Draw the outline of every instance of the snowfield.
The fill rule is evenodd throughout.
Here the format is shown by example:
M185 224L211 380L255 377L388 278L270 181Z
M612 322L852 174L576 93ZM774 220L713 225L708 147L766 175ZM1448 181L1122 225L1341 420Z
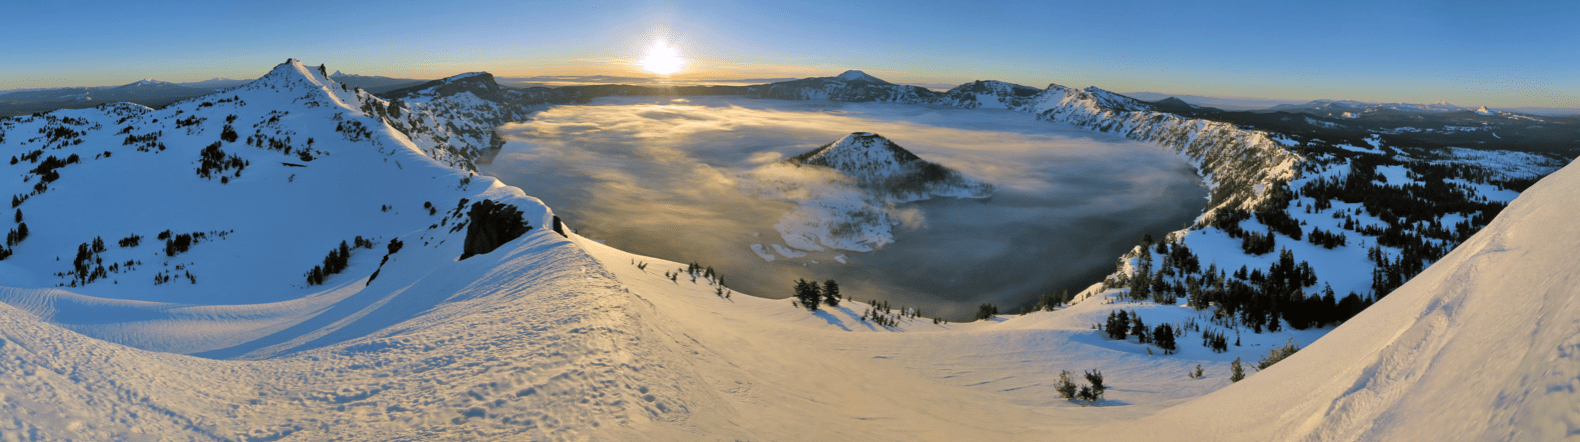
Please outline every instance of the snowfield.
M1150 323L1224 331L1188 307L1122 301L1122 288L1094 293L1070 307L962 324L898 315L892 327L873 324L866 293L817 311L731 291L677 263L623 252L574 234L553 232L553 212L540 201L470 170L486 141L469 128L445 124L476 96L395 104L336 84L324 71L290 60L249 86L155 110L114 106L0 121L0 155L41 155L1 167L0 189L15 196L30 233L0 267L0 440L1059 440L1558 440L1580 433L1580 224L1572 222L1572 201L1580 197L1580 171L1568 166L1518 196L1493 223L1398 290L1338 328L1237 334L1225 353L1202 347L1199 329L1182 333L1176 355L1130 340L1112 340L1095 327L1117 308L1137 312ZM534 229L494 251L461 260L469 203L486 199L514 205ZM1100 369L1111 389L1094 403L1064 400L1053 390L1062 369L1078 374ZM310 286L305 273L354 236L373 242L372 248L353 248L346 270ZM1249 368L1271 348L1289 341L1308 347L1262 373ZM1272 168L1217 179L1247 181L1291 174L1285 157L1266 153ZM1178 123L1167 135L1185 148L1217 128ZM157 234L207 232L183 252L170 253ZM216 143L230 167L199 176ZM1197 230L1191 246L1210 250L1217 230ZM1228 365L1237 358L1247 364L1247 380L1230 382ZM1364 259L1299 243L1332 255L1324 267ZM79 160L37 173L41 164L73 153ZM752 246L765 261L792 249ZM121 247L117 240L141 234L141 245ZM1274 143L1256 134L1251 145ZM227 125L240 135L225 142Z

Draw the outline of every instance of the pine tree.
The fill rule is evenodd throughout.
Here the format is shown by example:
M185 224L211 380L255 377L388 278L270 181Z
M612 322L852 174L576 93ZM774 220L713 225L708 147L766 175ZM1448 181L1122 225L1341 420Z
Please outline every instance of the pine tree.
M822 291L818 284L814 282L809 282L799 278L794 287L794 295L797 301L809 311L814 311L818 309L822 299Z
M993 303L984 303L979 306L979 310L976 314L975 320L983 320L990 319L999 314L998 308Z
M1157 326L1152 332L1152 342L1165 351L1165 354L1171 354L1178 348L1175 341L1174 330L1170 324L1165 323Z
M1236 358L1231 364L1231 373L1230 380L1233 382L1238 382L1246 377L1245 376L1240 358Z
M1136 336L1139 342L1144 344L1149 342L1148 330L1141 317L1137 314L1131 314L1131 323L1129 331L1129 334Z
M839 287L835 280L831 279L825 281L822 291L823 298L823 302L832 307L837 307L842 299L839 289ZM707 269L711 272L711 266Z
M1093 393L1092 389L1089 386L1083 385L1080 386L1076 396L1077 399L1087 401L1095 401L1097 398Z
M1058 382L1055 389L1061 396L1063 398L1069 400L1074 399L1077 392L1077 388L1070 378L1071 373L1066 370L1061 370Z
M347 243L343 240L339 245L339 252L338 269L342 271L348 267L349 259L351 252Z
M1094 369L1086 372L1085 377L1092 386L1091 389L1093 401L1101 399L1106 389L1103 377L1100 371Z

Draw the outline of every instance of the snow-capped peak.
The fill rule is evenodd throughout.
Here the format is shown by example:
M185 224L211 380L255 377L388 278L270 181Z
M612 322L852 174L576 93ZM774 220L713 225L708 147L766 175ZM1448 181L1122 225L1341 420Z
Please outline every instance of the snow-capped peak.
M849 82L854 82L863 81L884 84L888 83L882 80L858 70L847 70L836 77L837 79Z
M1482 115L1493 115L1495 111L1489 110L1486 106L1482 106L1473 112Z
M299 60L291 58L275 67L268 73L258 79L251 85L256 86L270 85L277 87L288 87L289 84L297 82L305 82L317 87L323 87L327 76L320 75L320 67L309 67L303 64Z

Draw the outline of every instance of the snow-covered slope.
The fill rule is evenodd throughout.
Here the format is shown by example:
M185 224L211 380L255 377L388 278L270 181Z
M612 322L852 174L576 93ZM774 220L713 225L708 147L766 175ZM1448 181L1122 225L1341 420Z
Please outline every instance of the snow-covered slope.
M1570 165L1531 187L1485 229L1385 299L1285 361L1238 384L1139 421L1105 426L1090 433L1129 440L1563 440L1575 437L1580 420L1580 327L1580 231L1573 219L1572 202L1580 196L1580 168Z
M7 211L6 230L31 226L0 267L0 435L47 440L254 440L343 438L369 440L452 438L577 439L592 431L622 440L686 407L676 389L695 388L674 354L654 345L640 307L582 250L551 229L552 213L536 199L469 171L458 127L442 119L451 103L412 102L402 107L343 86L291 59L250 85L156 110L130 104L0 120L0 152L19 155L17 164L0 165L5 193L18 196L16 222ZM514 206L533 229L495 251L459 260L473 221L466 204L487 199ZM309 285L307 271L331 263L324 254L365 239L370 247L352 247L342 271ZM409 137L398 128L402 120L426 122Z
M460 256L457 225L463 221L462 200L503 199L523 209L531 226L546 227L551 216L542 204L488 178L471 176L469 159L479 152L461 132L469 123L445 124L440 118L450 108L422 103L410 104L400 117L430 123L409 138L389 116L391 105L368 94L354 92L293 59L243 87L154 110L118 104L0 121L4 152L20 161L0 167L10 177L0 184L21 221L5 228L15 231L27 224L28 237L5 248L12 255L0 262L3 285L19 289L0 294L0 299L62 326L103 339L149 349L225 357L261 357L336 342L325 335L356 336L422 313L427 306L396 307L377 301L401 294L406 287L359 282L377 269L385 244L396 238L410 245L391 257L390 267ZM346 271L311 287L303 276L340 244L361 237L370 248L355 248ZM166 244L190 233L190 250L167 250Z

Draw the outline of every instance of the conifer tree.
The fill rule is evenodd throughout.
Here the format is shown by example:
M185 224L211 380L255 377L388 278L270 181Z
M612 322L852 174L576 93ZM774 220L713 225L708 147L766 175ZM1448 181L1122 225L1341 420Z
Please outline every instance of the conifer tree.
M1246 377L1245 376L1240 358L1236 358L1231 364L1231 373L1230 380L1233 382L1238 382Z
M831 279L825 281L822 291L823 298L823 302L832 307L837 307L842 299L839 289L839 287L835 280ZM711 272L711 267L708 267L709 271Z
M1138 342L1144 344L1149 342L1148 330L1141 317L1137 314L1132 313L1131 318L1131 322L1129 330L1129 334L1137 336Z
M981 320L990 319L999 314L998 308L993 303L985 303L980 305L975 320Z
M1091 396L1093 401L1101 399L1106 389L1103 377L1100 371L1094 369L1086 372L1085 377L1090 384L1091 382Z
M1055 389L1061 396L1063 398L1069 400L1074 399L1077 392L1077 388L1070 378L1071 373L1066 370L1061 370L1058 382Z
M1093 393L1092 389L1086 385L1081 385L1075 397L1080 400L1091 401L1095 401L1097 398Z
M795 285L794 292L794 296L799 303L809 311L818 310L822 295L822 291L818 284L814 282L809 282L799 278Z

